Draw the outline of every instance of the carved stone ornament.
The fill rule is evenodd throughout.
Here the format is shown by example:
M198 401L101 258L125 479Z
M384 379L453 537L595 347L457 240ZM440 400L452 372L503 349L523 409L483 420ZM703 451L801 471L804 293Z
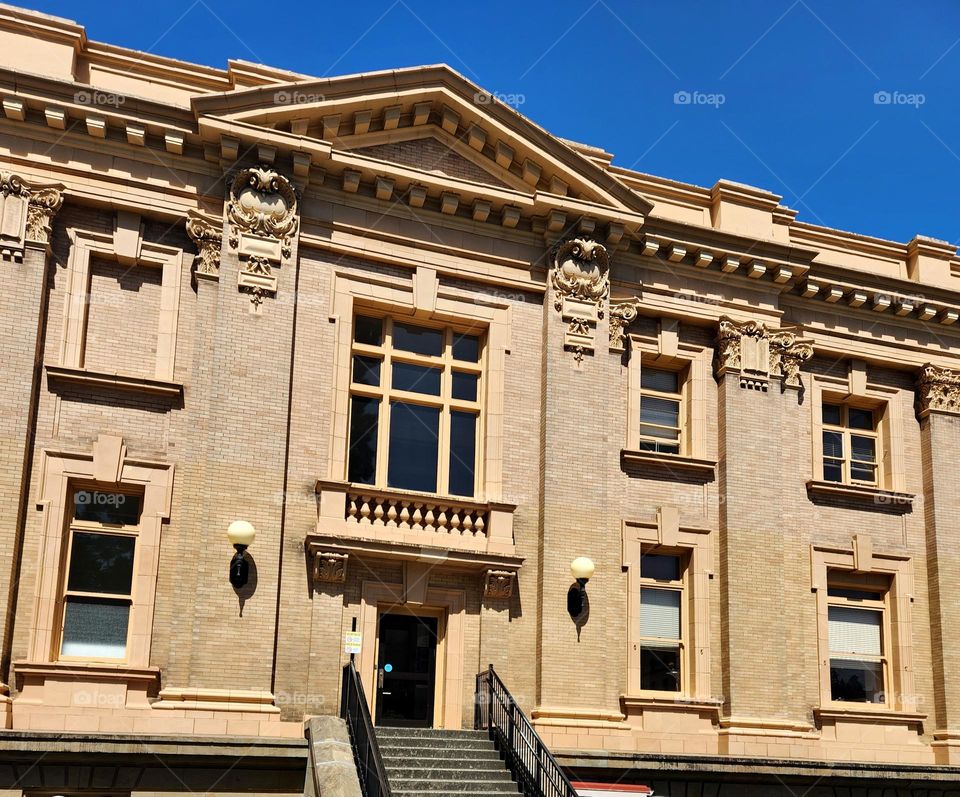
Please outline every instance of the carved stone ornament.
M346 566L350 555L333 552L316 552L314 562L314 579L319 582L326 583L344 583L346 579Z
M960 414L960 372L928 364L923 367L918 381L917 392L917 407L920 417L924 417L931 412L942 412Z
M253 309L258 311L265 296L276 294L278 278L272 269L289 261L299 224L297 195L289 180L270 166L262 165L243 169L236 175L231 183L226 212L229 229L228 246L238 251L241 266L238 281L239 289L250 294Z
M611 302L609 313L609 347L611 351L625 351L626 329L637 318L641 299L635 297L627 301Z
M513 588L516 575L514 571L488 569L485 573L484 582L484 597L490 599L508 599L512 597L513 593Z
M722 377L727 371L740 373L740 387L766 391L771 377L781 377L785 387L803 388L800 372L802 364L814 356L812 341L799 338L792 331L784 329L770 330L762 323L752 320L740 323L728 318L722 318L719 323L715 357L715 369L718 377Z
M553 267L551 271L551 282L554 293L554 306L568 326L564 338L564 348L573 351L578 363L582 361L584 353L594 351L594 332L597 320L603 318L609 293L609 261L606 248L598 242L585 238L575 238L558 243L553 250Z
M52 231L52 220L63 204L62 186L51 186L35 187L16 174L0 172L0 260L22 261L25 242L30 241L49 247Z
M194 259L194 278L199 279L219 280L221 252L222 246L222 226L196 212L191 211L186 224L187 233L196 245L198 252Z

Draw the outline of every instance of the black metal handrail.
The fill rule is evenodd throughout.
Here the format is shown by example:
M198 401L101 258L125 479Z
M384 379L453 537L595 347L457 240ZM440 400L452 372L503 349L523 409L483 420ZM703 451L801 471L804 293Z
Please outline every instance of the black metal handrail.
M569 780L499 677L491 664L488 669L476 676L475 730L487 730L525 797L576 797L577 793Z
M352 661L344 667L341 706L341 716L346 722L350 736L362 792L365 797L391 797L391 792L382 758L377 741L374 727L360 677Z

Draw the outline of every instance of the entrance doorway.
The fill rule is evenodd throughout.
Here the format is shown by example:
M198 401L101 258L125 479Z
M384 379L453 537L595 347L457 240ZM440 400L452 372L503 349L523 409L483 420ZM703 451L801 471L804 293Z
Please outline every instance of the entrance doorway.
M436 684L438 630L438 617L384 613L379 616L378 640L376 724L386 726L433 727Z

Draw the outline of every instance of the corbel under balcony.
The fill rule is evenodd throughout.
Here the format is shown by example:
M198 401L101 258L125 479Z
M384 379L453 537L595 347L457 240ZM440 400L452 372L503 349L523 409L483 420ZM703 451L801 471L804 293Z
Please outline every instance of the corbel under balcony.
M96 371L46 363L45 368L49 381L88 385L88 386L153 394L175 399L182 397L184 388L181 383L164 380Z
M716 466L716 461L680 455L643 450L623 449L621 453L621 464L625 469L657 471L668 476L672 475L684 479L692 478L704 481L711 481L715 478Z
M864 485L847 484L817 480L810 480L805 483L809 497L824 497L851 501L883 510L890 510L911 511L916 496L911 493L900 492Z
M338 481L318 480L316 487L319 509L316 530L306 541L313 555L336 554L355 554L406 561L432 561L449 566L510 571L518 570L524 559L517 556L513 536L513 516L515 505L497 502L480 502L431 494L380 488Z

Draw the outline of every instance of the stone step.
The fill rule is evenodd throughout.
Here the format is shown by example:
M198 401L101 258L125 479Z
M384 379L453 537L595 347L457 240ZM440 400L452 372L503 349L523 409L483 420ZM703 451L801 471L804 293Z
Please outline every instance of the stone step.
M453 730L426 728L386 727L378 726L376 730L377 738L414 737L445 739L485 739L489 738L488 732L484 730L477 730L467 729Z
M461 761L466 763L473 762L477 763L492 762L503 763L499 754L495 749L481 749L468 751L460 750L437 749L427 750L420 748L406 748L402 747L388 748L381 746L380 750L384 761L389 764L397 763L402 764L413 761L447 761L452 760Z
M461 791L447 791L425 790L417 789L404 791L396 789L392 789L392 793L393 797L419 797L424 794L428 794L432 797L470 797L470 793ZM490 791L480 793L480 797L517 797L519 790L514 789L506 791Z
M449 766L456 762L446 761L447 766L432 766L426 763L417 766L395 767L386 766L388 778L391 783L416 779L434 781L458 780L476 782L476 781L513 783L511 776L502 765L496 768L472 769L459 766Z
M423 749L456 749L460 750L479 749L490 749L494 743L484 738L469 738L457 737L445 739L417 736L393 736L383 737L378 734L377 739L378 744L381 749L400 747L407 747Z
M388 771L410 768L414 766L426 768L443 769L455 767L464 770L491 771L504 771L504 763L497 754L485 757L466 757L459 755L451 755L445 758L437 756L383 756L383 762Z
M392 794L405 793L433 794L437 792L464 795L483 795L507 793L516 795L519 791L512 781L505 782L501 781L488 782L482 781L447 780L434 779L428 780L419 778L411 779L401 779L389 778Z

